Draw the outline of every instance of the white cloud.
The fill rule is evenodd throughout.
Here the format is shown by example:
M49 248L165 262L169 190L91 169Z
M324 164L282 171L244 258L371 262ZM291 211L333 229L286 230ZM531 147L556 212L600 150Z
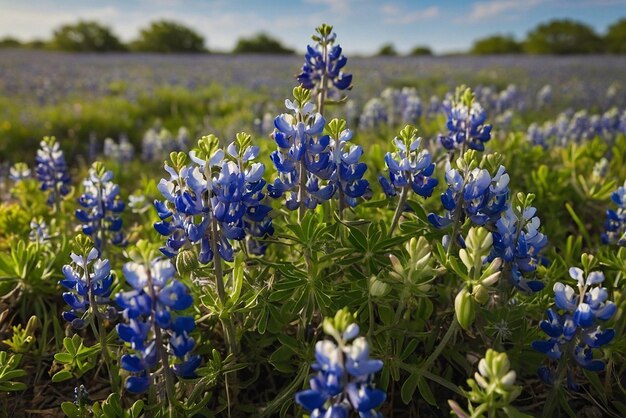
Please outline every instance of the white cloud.
M333 13L342 14L350 13L351 9L350 4L352 0L304 0L305 3L316 5L320 4L324 5L328 7L329 12Z
M480 22L504 15L508 15L525 11L545 2L545 0L492 0L490 1L481 1L473 3L469 15L464 18L459 18L460 21Z
M93 9L76 12L47 10L41 13L30 11L20 10L5 8L0 15L0 26L2 32L14 35L24 39L41 38L48 38L53 29L63 24L69 23L73 23L80 19L85 20L95 20L107 22L114 21L123 15L117 8L111 6Z
M381 11L384 15L383 22L387 24L403 25L407 25L418 22L434 19L440 15L440 9L436 6L432 6L422 9L409 11L403 10L392 4L385 4L381 7Z

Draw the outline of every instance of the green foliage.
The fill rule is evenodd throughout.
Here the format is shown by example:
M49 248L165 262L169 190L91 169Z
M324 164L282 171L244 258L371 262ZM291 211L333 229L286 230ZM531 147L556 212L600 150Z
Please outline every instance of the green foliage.
M456 402L450 399L449 403L454 414L460 418L510 417L517 418L530 418L531 416L520 412L509 404L521 395L522 388L515 385L516 372L510 369L510 363L506 353L500 353L488 348L484 358L478 362L478 371L474 375L474 379L470 378L466 381L471 390L464 393L468 400L468 412L463 411Z
M433 53L430 47L421 45L417 45L419 46L416 46L411 50L410 55L415 56L429 56L433 55Z
M120 395L115 392L107 397L107 399L101 402L95 402L91 408L84 407L84 405L78 406L71 402L62 402L61 408L68 418L85 418L89 417L98 418L139 418L142 414L144 407L144 402L140 400L135 401L130 408L124 408Z
M14 353L27 353L35 342L35 332L39 326L39 322L38 317L33 315L28 321L25 328L23 328L21 323L16 326L13 326L13 334L11 338L3 341Z
M287 48L279 41L264 33L260 33L250 38L242 38L238 40L236 45L233 50L233 54L293 54L294 50Z
M80 21L75 24L67 24L62 26L54 31L51 43L53 48L65 51L78 52L103 52L122 51L126 49L114 33L112 33L111 29L94 21Z
M394 46L390 43L386 43L380 47L376 55L379 56L397 56L398 54Z
M606 51L611 53L620 54L626 54L626 17L610 25L605 36Z
M96 366L98 357L96 354L100 352L101 348L99 344L94 345L90 347L84 345L82 338L77 334L72 337L64 337L63 344L65 350L54 355L54 360L64 368L52 375L52 382L56 383L65 381L74 378L78 378Z
M8 36L5 37L1 39L0 40L0 48L18 48L22 46L22 44L18 39Z
M141 29L138 39L131 44L132 49L141 52L176 53L195 53L206 52L204 37L192 29L177 22L165 20L160 20L151 23L148 27Z
M13 380L27 375L26 371L18 368L22 357L22 354L9 354L4 351L0 351L0 392L10 392L26 390L27 386L24 383Z
M585 24L566 19L562 20L554 20L548 23L540 24L528 34L527 38L524 43L524 50L529 53L534 54L555 54L559 55L570 54L580 54L599 53L603 52L603 44L601 38L595 33L593 29Z
M470 53L478 55L499 54L517 54L522 52L521 44L514 39L512 35L494 35L474 41Z

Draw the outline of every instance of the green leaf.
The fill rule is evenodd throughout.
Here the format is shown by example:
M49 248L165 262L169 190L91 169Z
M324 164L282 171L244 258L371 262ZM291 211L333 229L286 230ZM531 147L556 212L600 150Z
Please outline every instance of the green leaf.
M62 411L70 418L81 418L80 412L78 407L72 402L62 402L61 407Z
M66 370L61 370L53 375L52 378L52 382L56 383L68 380L72 378L73 377L71 372Z
M433 406L437 406L437 403L435 398L432 392L430 387L426 381L426 380L420 377L417 384L418 385L418 389L421 395L429 404Z
M414 393L417 387L420 376L417 374L410 374L403 384L401 388L401 398L404 404L409 404L413 398Z
M59 353L54 354L54 359L59 362L62 363L66 364L70 364L72 363L74 358L71 354L63 352Z

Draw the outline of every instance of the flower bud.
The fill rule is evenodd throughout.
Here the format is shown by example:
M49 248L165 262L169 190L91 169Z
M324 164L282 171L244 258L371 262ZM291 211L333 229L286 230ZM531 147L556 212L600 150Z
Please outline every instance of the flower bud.
M455 301L455 311L456 317L459 323L463 329L467 330L472 324L474 322L476 313L474 300L466 287L457 294Z
M179 274L188 273L198 268L199 264L198 263L198 259L196 255L193 251L189 250L184 250L179 253L176 258L176 268Z

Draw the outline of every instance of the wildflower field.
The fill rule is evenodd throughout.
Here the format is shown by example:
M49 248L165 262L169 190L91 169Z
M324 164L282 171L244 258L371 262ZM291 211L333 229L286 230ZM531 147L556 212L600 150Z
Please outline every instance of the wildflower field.
M500 417L626 417L626 299L623 294L626 269L626 56L385 57L351 58L330 25L317 27L305 56L92 55L10 50L0 55L0 416L137 417Z

